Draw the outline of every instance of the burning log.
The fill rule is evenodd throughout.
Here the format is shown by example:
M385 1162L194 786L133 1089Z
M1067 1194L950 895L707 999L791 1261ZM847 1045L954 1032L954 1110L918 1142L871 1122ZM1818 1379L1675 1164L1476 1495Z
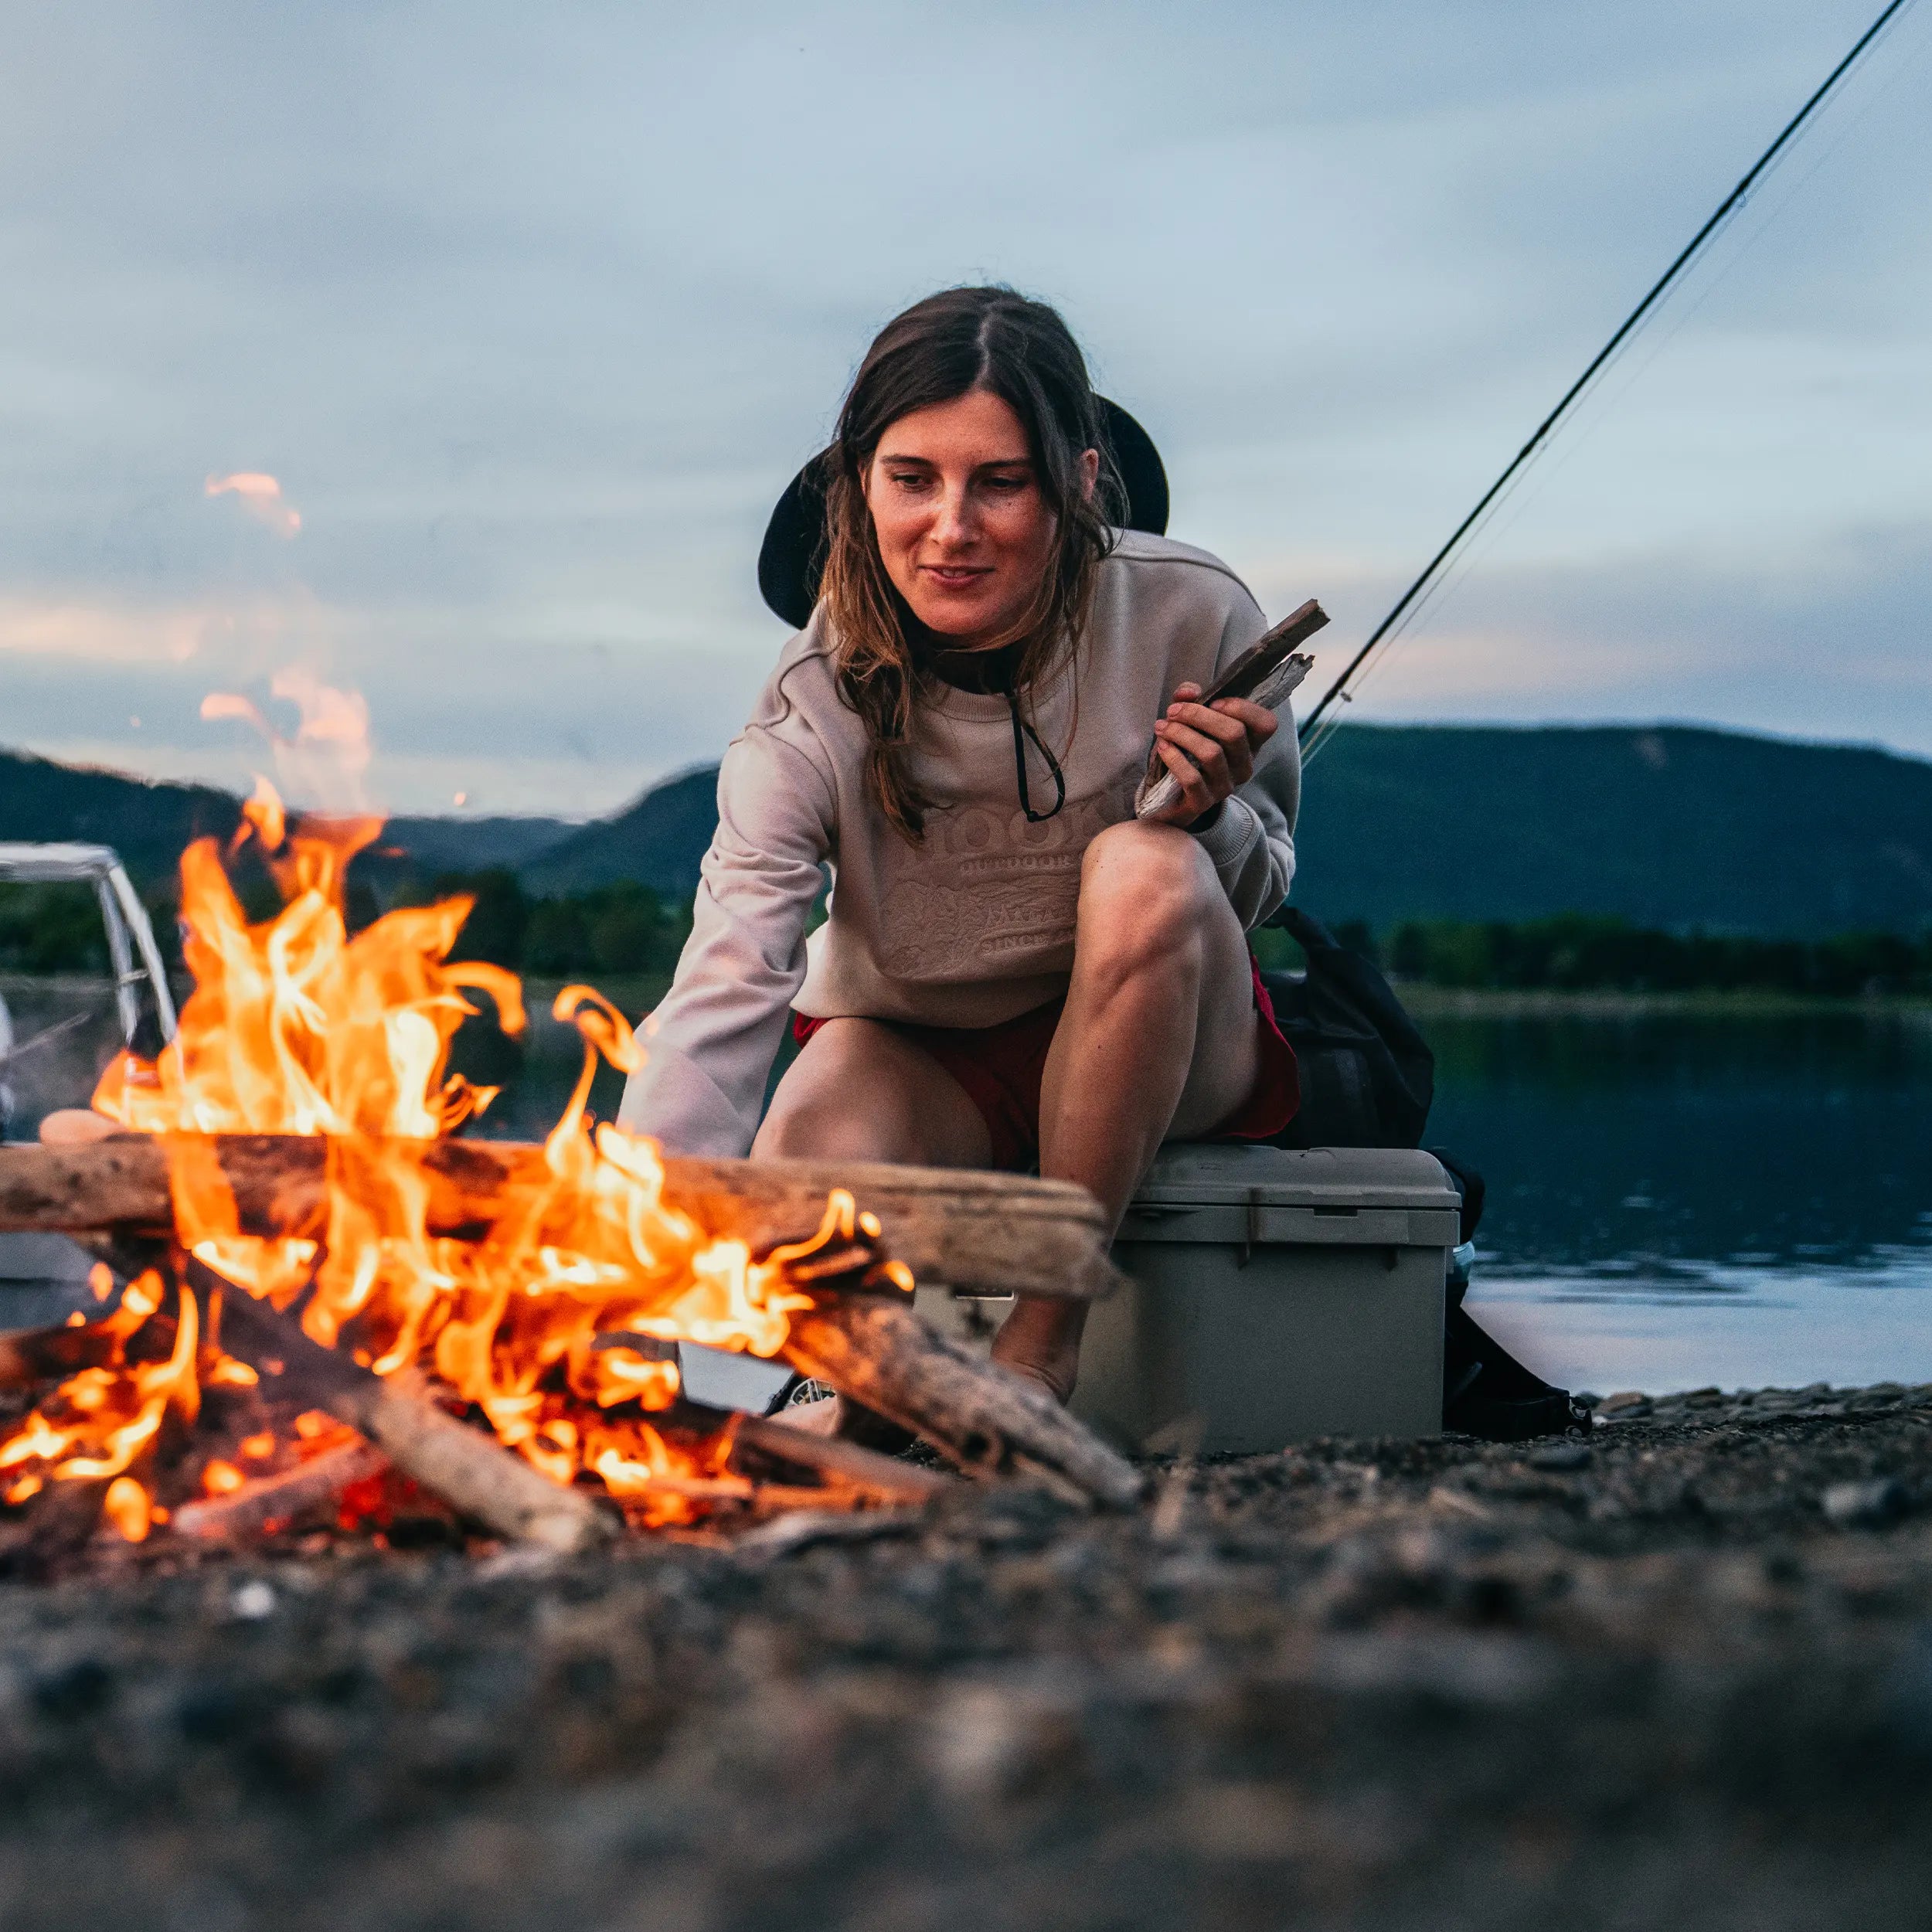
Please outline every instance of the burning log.
M791 1301L787 1359L895 1423L925 1437L975 1475L1026 1471L1083 1498L1121 1505L1139 1492L1134 1471L1037 1389L968 1355L934 1334L903 1301L876 1293L883 1236L857 1226L848 1193L842 1236L832 1215L811 1243L792 1243L785 1278L814 1303ZM357 1430L427 1490L502 1534L571 1550L607 1534L611 1519L583 1493L555 1480L427 1401L310 1339L294 1318L233 1287L203 1261L189 1260L188 1277L206 1292L224 1290L227 1343L257 1366L280 1362L272 1383L276 1403L321 1407ZM124 1261L139 1251L140 1232L170 1211L165 1139L121 1135L84 1148L0 1151L0 1223L53 1216ZM315 1137L208 1137L196 1149L218 1158L247 1230L293 1233L311 1226L323 1207L329 1143ZM811 1473L822 1492L859 1503L927 1502L945 1480L847 1444L745 1417L736 1424L733 1450ZM525 1151L430 1142L406 1148L474 1226L488 1191L462 1179L478 1172L506 1192ZM876 1169L910 1197L938 1187L985 1206L958 1217L963 1224L998 1230L1005 1177ZM88 1331L60 1330L15 1339L19 1376L79 1365L92 1346ZM789 1173L764 1194L767 1213L800 1211L829 1173L812 1168L810 1196ZM635 1467L621 1471L633 1486L683 1495L672 1471L646 1477ZM700 1164L733 1182L769 1177L760 1164ZM1081 1206L1077 1230L1098 1213L1080 1190L1064 1189ZM723 1194L702 1205L713 1221L723 1217ZM716 1480L707 1478L704 1500L722 1500ZM751 1488L741 1475L730 1485L734 1496Z
M206 1294L221 1294L223 1345L262 1370L279 1362L278 1393L326 1411L355 1430L402 1471L460 1513L505 1536L571 1555L607 1541L616 1530L613 1517L587 1495L554 1482L489 1437L447 1414L431 1402L359 1366L345 1352L323 1347L307 1336L296 1318L251 1297L198 1259L189 1258L185 1269L191 1283Z
M715 1236L740 1238L755 1253L798 1239L816 1226L832 1188L849 1189L880 1222L886 1250L923 1282L972 1293L1090 1299L1109 1292L1120 1278L1106 1256L1100 1206L1073 1183L963 1170L783 1161L703 1160L665 1156L665 1205L687 1214ZM0 1230L167 1230L173 1224L166 1137L119 1134L88 1145L0 1148ZM235 1201L243 1233L320 1237L327 1220L328 1141L319 1136L223 1134L206 1137ZM417 1166L430 1182L427 1230L434 1234L474 1238L485 1234L517 1196L545 1180L543 1149L531 1145L447 1140L393 1143L389 1151Z
M21 1389L103 1365L113 1359L116 1345L114 1337L100 1324L78 1326L64 1325L0 1333L0 1389Z
M206 1540L236 1540L295 1520L335 1502L352 1486L381 1473L389 1461L382 1451L367 1441L353 1441L332 1448L288 1471L257 1481L236 1492L182 1505L173 1512L172 1526L179 1534Z
M1140 1498L1142 1480L1130 1464L1057 1404L1044 1389L971 1355L927 1326L903 1300L864 1295L826 1304L792 1316L784 1353L794 1366L913 1432L928 1437L967 1470L985 1476L1021 1471L1109 1507L1130 1507Z

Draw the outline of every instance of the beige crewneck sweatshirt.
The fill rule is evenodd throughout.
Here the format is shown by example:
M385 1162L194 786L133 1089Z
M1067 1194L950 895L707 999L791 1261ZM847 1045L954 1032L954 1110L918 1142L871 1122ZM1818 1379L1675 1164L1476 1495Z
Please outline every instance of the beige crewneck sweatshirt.
M1088 629L1067 668L1033 699L1032 723L1064 770L1066 802L1051 819L1031 824L1020 808L1009 700L935 684L921 695L910 758L916 786L933 803L921 843L912 845L887 826L865 793L863 726L839 697L822 607L789 643L719 774L719 828L702 865L692 932L670 991L645 1026L646 1065L628 1081L620 1119L678 1153L730 1156L748 1151L791 1007L814 1016L860 1015L964 1029L993 1026L1062 995L1070 971L1078 883L1085 846L1105 826L1129 818L1157 719L1182 680L1206 685L1267 628L1253 597L1227 567L1208 553L1148 535L1125 532L1101 566ZM1300 767L1291 719L1285 716L1253 774L1199 838L1245 927L1269 917L1286 895L1294 868ZM1051 806L1055 787L1044 757L1028 745L1029 787L1036 811ZM806 940L804 926L824 866L833 878L827 922Z

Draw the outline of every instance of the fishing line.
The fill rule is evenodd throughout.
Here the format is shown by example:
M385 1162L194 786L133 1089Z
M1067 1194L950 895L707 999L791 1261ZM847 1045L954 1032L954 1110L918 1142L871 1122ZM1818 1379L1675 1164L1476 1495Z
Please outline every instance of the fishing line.
M1787 182L1777 201L1762 210L1761 217L1742 240L1721 259L1709 250L1697 267L1717 264L1689 302L1680 301L1662 332L1639 332L1648 342L1648 351L1612 389L1609 382L1637 345L1633 339L1607 367L1572 414L1578 425L1563 441L1547 476L1566 467L1615 410L1742 263L1747 260L1824 168L1838 155L1881 103L1920 67L1932 49L1932 39L1900 63L1892 75L1873 90L1802 175ZM1513 515L1495 532L1498 536L1516 520Z
M1862 56L1911 0L1888 0L1888 3L1721 202L1629 314L1401 597L1298 727L1298 738L1305 743L1315 736L1325 714L1349 695L1349 687L1377 649L1401 628L1468 539L1481 526L1560 426L1611 366L1689 267L1743 206L1754 189Z
M1932 48L1931 39L1907 56L1866 98L1812 163L1767 208L1743 241L1722 259L1707 250L1695 267L1718 264L1687 305L1680 302L1667 327L1659 335L1644 329L1624 342L1579 397L1571 413L1572 432L1559 443L1553 438L1540 446L1471 531L1461 549L1386 638L1375 657L1363 665L1347 699L1352 699L1379 674L1400 662L1427 615L1438 610L1517 523L1532 499L1520 487L1540 469L1544 479L1568 466L1628 395L1824 168L1833 161L1879 107L1921 67ZM1311 762L1347 716L1338 709L1324 719L1303 748L1303 764ZM1632 366L1630 359L1640 337L1647 339L1647 352ZM1544 461L1556 450L1553 469Z

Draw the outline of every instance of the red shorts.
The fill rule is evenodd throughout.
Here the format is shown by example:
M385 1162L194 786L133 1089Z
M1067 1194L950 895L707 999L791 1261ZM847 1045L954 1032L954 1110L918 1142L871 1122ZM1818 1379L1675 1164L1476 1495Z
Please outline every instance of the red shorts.
M964 1089L985 1120L992 1141L991 1165L1002 1170L1025 1171L1038 1160L1039 1115L1044 1066L1065 1002L1060 998L993 1026L969 1030L885 1022L930 1056ZM1281 1032L1257 965L1253 970L1253 994L1260 1063L1255 1086L1236 1114L1206 1139L1264 1140L1281 1131L1296 1114L1300 1102L1298 1075L1293 1052ZM802 1046L825 1021L794 1012L794 1036Z

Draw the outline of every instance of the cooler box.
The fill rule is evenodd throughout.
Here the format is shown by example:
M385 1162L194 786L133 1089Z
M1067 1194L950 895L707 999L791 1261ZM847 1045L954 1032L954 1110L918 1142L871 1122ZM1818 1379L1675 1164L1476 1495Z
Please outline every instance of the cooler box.
M1073 1410L1113 1440L1137 1447L1253 1453L1316 1435L1418 1436L1441 1430L1444 1286L1450 1253L1459 1240L1459 1198L1437 1160L1417 1150L1336 1148L1303 1151L1222 1145L1175 1146L1162 1152L1129 1209L1113 1253L1131 1284L1092 1311Z

